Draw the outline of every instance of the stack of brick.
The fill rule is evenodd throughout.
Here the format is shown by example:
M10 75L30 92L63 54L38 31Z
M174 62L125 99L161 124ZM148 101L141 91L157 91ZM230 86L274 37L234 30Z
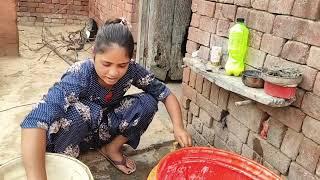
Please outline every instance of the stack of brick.
M16 10L15 12L16 6L15 1L9 0L1 1L0 8L3 9L0 13L0 56L17 56L18 54L18 34L17 25L16 18L17 20Z
M88 18L89 10L88 5L90 0L17 0L17 8L18 22L22 24L28 24L43 23L52 24L50 23L59 24L83 24Z
M112 18L116 18L123 17L131 24L131 30L133 34L136 43L138 31L138 18L139 4L139 0L90 0L89 3L89 17L91 17L95 19L98 23L100 25L108 19Z
M315 180L320 178L320 72L320 20L320 0L213 0L193 0L192 5L193 14L189 29L186 56L191 56L192 52L199 50L198 56L206 62L209 58L210 46L223 46L223 60L227 59L228 32L237 17L244 17L247 25L250 29L250 38L248 54L246 61L251 65L257 67L270 67L277 65L284 67L296 67L303 72L303 81L299 86L296 102L289 107L279 108L273 108L258 103L242 106L235 106L235 102L243 100L241 96L225 90L219 87L188 67L184 69L183 80L183 94L182 101L183 117L188 129L192 134L197 144L202 145L210 144L216 147L232 151L255 160L269 168L278 174L289 179L302 179ZM269 123L269 128L266 139L260 138L260 133L264 124ZM226 110L228 115L224 118Z

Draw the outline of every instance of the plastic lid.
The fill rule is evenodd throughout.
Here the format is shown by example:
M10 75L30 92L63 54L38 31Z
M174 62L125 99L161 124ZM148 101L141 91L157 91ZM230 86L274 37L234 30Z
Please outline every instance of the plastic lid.
M243 18L237 18L236 21L239 22L244 23L245 21L245 19Z

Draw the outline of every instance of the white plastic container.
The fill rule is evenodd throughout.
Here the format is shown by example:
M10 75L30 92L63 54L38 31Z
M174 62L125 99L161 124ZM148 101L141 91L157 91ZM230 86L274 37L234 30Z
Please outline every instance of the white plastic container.
M46 168L48 180L94 180L92 175L88 167L80 161L74 158L65 155L53 153L46 153ZM23 166L22 157L19 157L9 161L1 166L0 167L0 180L27 180L25 170Z
M222 47L217 46L213 46L211 49L210 56L210 61L213 66L219 66L221 63L222 51Z

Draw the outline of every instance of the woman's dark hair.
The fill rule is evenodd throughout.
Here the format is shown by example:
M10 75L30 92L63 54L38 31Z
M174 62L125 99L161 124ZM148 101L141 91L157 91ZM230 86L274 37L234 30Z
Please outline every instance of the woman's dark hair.
M94 53L103 53L110 47L114 44L116 44L125 49L129 58L131 59L133 55L134 47L134 40L132 34L129 29L127 21L123 19L117 18L115 19L107 20L104 25L102 25L99 29L97 34L96 37L94 48Z

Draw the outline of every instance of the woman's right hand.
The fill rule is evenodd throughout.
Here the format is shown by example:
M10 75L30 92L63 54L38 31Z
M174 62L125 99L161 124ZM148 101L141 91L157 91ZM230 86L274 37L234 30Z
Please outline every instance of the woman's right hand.
M22 155L24 167L26 171L27 177L28 180L46 180L47 178L45 166L45 162L46 140L46 132L44 129L34 128L30 129L24 128L22 129L21 140Z

